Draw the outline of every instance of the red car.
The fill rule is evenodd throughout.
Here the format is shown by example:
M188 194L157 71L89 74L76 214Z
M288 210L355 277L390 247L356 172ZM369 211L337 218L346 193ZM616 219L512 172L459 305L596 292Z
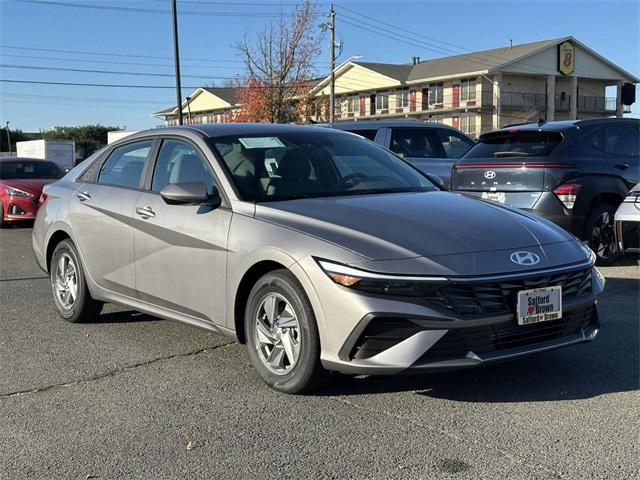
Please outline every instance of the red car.
M0 158L0 228L10 222L35 219L36 214L41 202L40 198L44 185L63 177L66 172L53 162L38 159L11 157Z

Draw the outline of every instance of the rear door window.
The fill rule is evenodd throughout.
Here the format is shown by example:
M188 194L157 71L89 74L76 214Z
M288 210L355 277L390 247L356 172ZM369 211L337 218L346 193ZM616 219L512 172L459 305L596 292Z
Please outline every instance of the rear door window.
M545 157L550 155L563 139L562 135L558 132L544 132L534 131L528 132L522 131L520 132L499 132L492 134L482 136L477 144L466 154L465 158L492 158L515 157Z
M393 128L390 149L399 156L406 158L435 158L439 156L434 141L431 129L427 128Z
M447 158L460 158L470 149L476 144L473 141L467 137L457 132L442 128L437 129L438 137L446 154Z
M121 146L114 149L102 167L99 174L97 183L124 187L135 188L139 187L144 166L151 149L153 143L152 139Z
M607 127L605 137L605 150L608 154L623 157L635 157L639 156L640 144L639 132L637 127L633 125L622 125L618 126Z

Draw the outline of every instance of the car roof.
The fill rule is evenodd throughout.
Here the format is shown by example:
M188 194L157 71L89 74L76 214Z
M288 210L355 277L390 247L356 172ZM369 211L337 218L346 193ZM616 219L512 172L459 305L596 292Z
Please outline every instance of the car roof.
M578 120L573 120L555 121L540 123L533 123L515 124L504 127L497 131L503 131L515 128L519 130L534 130L557 131L562 131L572 127L594 126L616 124L633 124L640 125L640 119L628 118L605 117L603 118L597 118Z
M459 131L451 126L435 122L423 121L416 119L398 119L396 120L361 120L341 121L325 125L335 129L344 130L373 129L396 127L438 128L449 129Z

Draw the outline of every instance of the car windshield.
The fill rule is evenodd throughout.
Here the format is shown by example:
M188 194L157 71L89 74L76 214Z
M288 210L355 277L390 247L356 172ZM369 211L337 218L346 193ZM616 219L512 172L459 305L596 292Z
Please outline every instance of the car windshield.
M465 156L465 158L492 158L515 157L541 157L550 155L562 139L562 135L557 132L534 131L530 132L520 131L521 132L496 132L491 134L483 135L478 142Z
M64 176L65 172L53 162L20 160L21 161L10 161L0 162L0 179L4 180L17 179L58 179Z
M357 136L329 131L312 131L304 132L279 133L271 135L244 135L209 139L212 145L222 158L244 200L260 202L326 196L344 196L401 192L431 191L439 189L417 170L389 152L378 146Z

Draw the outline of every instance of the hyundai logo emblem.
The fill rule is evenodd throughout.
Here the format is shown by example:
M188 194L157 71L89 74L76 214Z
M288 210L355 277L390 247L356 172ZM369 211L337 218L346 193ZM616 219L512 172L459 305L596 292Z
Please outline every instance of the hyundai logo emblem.
M494 179L496 176L496 172L491 170L484 172L484 177L487 179Z
M540 262L540 258L537 254L527 251L515 251L510 256L511 261L517 264L527 266L535 265Z

